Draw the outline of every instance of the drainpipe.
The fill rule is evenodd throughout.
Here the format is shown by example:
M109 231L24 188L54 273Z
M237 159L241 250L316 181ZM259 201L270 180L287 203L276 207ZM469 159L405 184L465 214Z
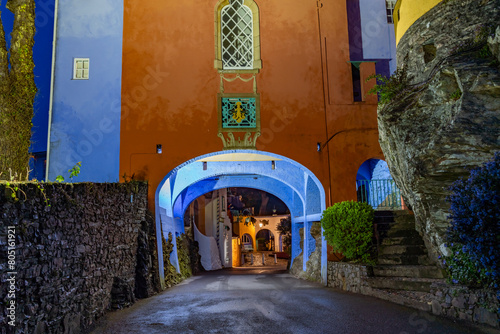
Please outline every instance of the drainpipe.
M56 55L57 33L58 11L58 4L59 0L55 0L54 15L54 20L53 43L52 53L51 76L50 96L49 101L49 107L48 128L47 145L46 166L45 181L49 181L50 154L50 148L51 128L52 118L53 104L55 81L55 73Z
M326 100L325 77L329 74L326 73L324 68L328 60L324 54L324 53L326 50L326 38L327 37L323 38L321 28L321 18L320 11L324 4L319 0L317 2L317 12L318 32L320 52L320 59L322 80L323 102L324 115L325 129L325 138L328 138L329 131L328 130L327 104ZM326 151L328 170L328 206L332 206L332 188L331 173L330 150L329 145L326 145ZM325 44L325 51L323 49L323 40ZM320 150L320 145L318 142L318 153Z

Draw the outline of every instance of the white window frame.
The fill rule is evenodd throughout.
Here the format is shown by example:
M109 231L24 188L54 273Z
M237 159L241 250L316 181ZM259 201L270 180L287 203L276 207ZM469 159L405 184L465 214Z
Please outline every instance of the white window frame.
M74 58L73 61L73 80L89 80L90 63L90 59L88 58ZM79 64L81 64L81 67L79 67Z
M386 9L387 23L390 24L394 24L394 10L397 0L386 0Z
M245 5L241 5L238 9L229 4L229 5L223 7L221 11L220 29L221 37L221 48L223 68L225 70L246 70L253 69L254 57L254 40L253 14L251 9ZM227 49L223 46L226 39L223 32L225 27L227 23L223 21L224 16L230 7L234 9L236 14L238 15L238 11L242 10L245 11L245 14L250 17L250 21L245 23L246 27L244 28L250 27L250 33L246 36L241 34L235 37L241 41L239 42L243 45L246 43L251 42L248 48L244 47L248 51L241 56L247 56L249 51L251 54L251 59L247 62L246 66L229 66L226 64L227 62L224 58ZM229 56L233 59L229 59L237 62L233 55ZM245 40L241 43L242 36ZM235 50L238 52L241 54L240 50ZM232 46L236 49L234 45Z

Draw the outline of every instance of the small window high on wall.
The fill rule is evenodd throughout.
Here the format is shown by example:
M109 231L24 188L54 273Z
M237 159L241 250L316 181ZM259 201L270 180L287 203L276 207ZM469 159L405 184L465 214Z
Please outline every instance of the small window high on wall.
M243 5L238 1L233 1L232 3L224 7L221 12L221 29L222 51L222 59L224 69L253 69L253 19L252 12L247 6Z
M387 21L387 22L393 25L394 21L393 15L395 4L396 4L396 0L386 0Z
M76 80L88 80L89 78L89 58L74 58L73 71L73 79Z

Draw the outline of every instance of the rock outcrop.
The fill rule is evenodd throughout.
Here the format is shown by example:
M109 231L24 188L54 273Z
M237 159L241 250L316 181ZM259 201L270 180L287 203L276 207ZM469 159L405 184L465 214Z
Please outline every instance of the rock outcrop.
M448 224L449 205L446 201L449 186L456 180L468 175L468 169L478 166L493 157L495 151L500 150L500 78L498 54L500 30L497 26L500 21L500 0L468 0L462 1L452 0L442 2L414 23L399 42L397 51L398 67L405 67L408 80L408 89L397 96L392 102L378 108L380 143L392 174L404 197L415 213L417 229L423 237L432 260L437 261L439 255L446 254L445 235ZM496 38L490 34L496 30Z
M303 256L304 252L302 252L294 259L292 267L290 269L290 273L298 278L317 282L321 281L321 251L322 247L321 228L321 222L313 222L310 230L310 234L315 240L314 250L312 251L306 264L307 270L303 272ZM304 239L304 228L300 228L300 236L301 240L300 245L301 249L304 249L303 241Z

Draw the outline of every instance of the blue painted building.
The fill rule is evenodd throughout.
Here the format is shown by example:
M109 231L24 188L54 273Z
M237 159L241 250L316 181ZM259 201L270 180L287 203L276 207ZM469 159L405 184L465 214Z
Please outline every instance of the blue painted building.
M79 1L64 0L58 2L57 28L56 33L55 72L53 93L54 97L51 113L49 159L47 169L47 180L53 180L59 175L68 177L68 170L78 162L82 162L81 172L76 181L113 182L119 181L120 122L121 114L121 93L123 13L123 2L110 0L92 0L83 2Z

